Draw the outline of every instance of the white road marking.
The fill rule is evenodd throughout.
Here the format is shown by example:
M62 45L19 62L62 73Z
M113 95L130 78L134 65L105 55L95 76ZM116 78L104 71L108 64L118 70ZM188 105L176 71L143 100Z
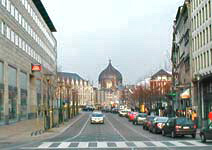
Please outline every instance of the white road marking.
M63 142L56 148L68 148L70 144L70 142Z
M107 142L97 142L97 147L100 148L107 148L108 147Z
M147 145L143 142L135 142L133 143L137 146L135 147L148 147L148 145Z
M207 146L207 145L197 141L187 141L187 142L192 144L196 146Z
M121 136L124 141L127 141L127 139L115 128L108 118L105 119L107 119L109 123L112 127L118 134L120 136Z
M164 147L168 148L177 147L201 147L205 146L210 147L211 145L204 144L198 141L192 141L187 140L183 141L133 141L119 142L121 141L113 142L110 141L106 142L68 142L45 142L40 145L41 146L35 147L24 147L20 149L61 149L66 148L70 149L91 148L89 145L91 143L97 143L97 147L94 148L98 148L119 148L141 148ZM167 145L164 143L161 142L168 142L173 144L173 146ZM111 147L107 144L110 143L114 143L116 146ZM71 143L72 145L73 143L77 143L76 147L70 147ZM50 147L50 146L55 143L59 144L59 145L54 147ZM128 142L133 144L136 146L133 146L127 145ZM148 145L144 142L146 142L154 144L154 146L152 145ZM184 144L180 142L182 142L187 142ZM194 145L185 144L188 143L192 144Z
M118 142L114 143L117 145L117 148L128 148L128 145L124 142Z
M117 121L119 122L126 127L134 132L134 133L138 134L143 137L149 140L150 141L152 141L152 139L146 136L145 136L130 126L127 125L121 122L117 119L113 117L111 118L113 118Z
M49 148L49 146L50 146L55 142L45 142L39 146L37 147L42 149L45 148Z
M179 142L181 141L169 141L169 143L171 143L175 145L176 146L183 147L188 146L188 145L181 143ZM185 142L185 141L184 140L184 142Z
M88 148L89 142L80 142L77 148Z
M86 122L83 126L78 134L72 137L65 140L65 141L69 141L74 139L81 135L81 134L84 130L86 126L87 125L90 118L88 117L87 121Z
M152 143L158 147L167 147L167 145L166 145L160 141L151 141L151 143Z

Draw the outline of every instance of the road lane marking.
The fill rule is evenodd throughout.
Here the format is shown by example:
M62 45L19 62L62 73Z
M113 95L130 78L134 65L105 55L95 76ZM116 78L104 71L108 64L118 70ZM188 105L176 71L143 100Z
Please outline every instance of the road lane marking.
M178 141L169 141L169 143L171 143L177 146L182 147L188 146L188 145L181 143Z
M121 138L125 141L127 141L127 139L114 127L110 120L106 117L106 119L107 119L109 123L112 127L118 134L120 137L121 135Z
M107 142L97 142L97 147L101 148L105 148L108 147L107 144Z
M137 147L149 147L143 142L134 142L134 143L136 146Z
M152 141L151 144L152 142L155 146L162 147L166 147L168 146L163 143L158 141Z
M88 148L89 142L80 142L78 146L78 148Z
M192 144L196 146L208 146L205 144L201 143L197 141L185 141Z
M117 149L118 148L128 148L128 145L124 142L116 142Z
M24 147L20 149L62 149L66 148L71 149L80 149L93 148L97 149L108 148L147 148L154 148L158 147L163 148L161 147L168 149L166 148L181 147L207 147L211 147L212 145L203 144L199 141L192 141L187 140L183 141L128 141L124 142L116 141L118 142L113 142L113 144L111 147L111 142L70 142L47 142L41 143L41 145L37 147ZM172 143L172 145L169 145L162 142ZM184 144L179 142L185 142ZM191 145L192 144L194 145Z
M69 141L74 139L81 135L81 134L84 130L87 125L90 118L88 117L87 121L86 122L83 126L78 134L72 137L65 140L65 141Z
M150 141L152 141L152 139L143 135L138 131L131 127L124 124L119 120L113 117L112 116L113 119L119 122L126 127L134 132L134 133L138 134L143 137L149 140Z
M37 147L41 149L45 148L48 148L55 142L45 142L39 146Z
M70 142L63 142L57 147L60 148L68 148L70 144Z

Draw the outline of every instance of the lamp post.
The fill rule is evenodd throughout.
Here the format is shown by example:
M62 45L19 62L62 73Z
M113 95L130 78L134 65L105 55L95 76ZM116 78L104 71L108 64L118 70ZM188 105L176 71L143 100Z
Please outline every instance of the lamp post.
M198 114L199 112L198 119L199 117L198 123L199 125L197 126L202 127L201 122L202 124L202 116L201 107L202 105L200 95L200 74L196 74L195 77L196 75L197 85L197 94L198 108Z

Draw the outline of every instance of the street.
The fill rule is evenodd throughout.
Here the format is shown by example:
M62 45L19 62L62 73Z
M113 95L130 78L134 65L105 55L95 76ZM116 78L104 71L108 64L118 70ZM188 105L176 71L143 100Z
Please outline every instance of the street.
M89 112L83 112L79 119L76 120L66 131L61 134L50 139L32 143L18 146L14 148L17 149L76 149L159 149L163 150L165 149L169 150L176 149L201 149L208 150L212 149L212 142L208 141L207 143L201 143L200 140L199 135L197 135L196 139L191 138L191 136L177 137L174 139L168 136L163 137L161 134L154 134L149 132L142 129L142 126L138 125L135 126L124 117L119 117L117 114L105 113L105 124L90 124Z

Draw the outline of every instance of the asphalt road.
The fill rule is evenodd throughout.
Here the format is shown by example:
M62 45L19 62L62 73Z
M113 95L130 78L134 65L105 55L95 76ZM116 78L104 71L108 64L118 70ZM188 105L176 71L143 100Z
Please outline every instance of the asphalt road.
M63 149L88 149L92 150L97 149L113 149L117 150L121 149L132 150L130 149L137 150L142 149L142 150L146 149L150 150L177 150L175 149L186 150L194 149L201 150L212 150L212 142L202 143L200 141L199 134L195 140L191 136L179 137L174 139L170 137L163 137L162 135L158 134L149 133L149 131L142 130L142 126L134 125L125 118L124 117L120 117L116 114L106 113L105 122L104 124L90 124L89 115L91 114L86 112L86 113L63 133L53 138L46 140L38 142L22 145L15 149L28 149L26 150L35 149L44 149L42 150L50 149L54 150Z

